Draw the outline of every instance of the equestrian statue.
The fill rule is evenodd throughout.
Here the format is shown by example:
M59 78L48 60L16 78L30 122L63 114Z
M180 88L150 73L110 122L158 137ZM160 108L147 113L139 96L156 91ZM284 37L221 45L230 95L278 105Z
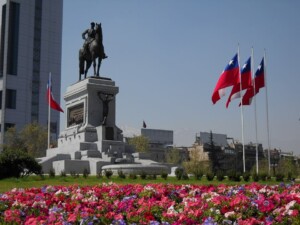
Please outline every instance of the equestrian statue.
M88 70L93 62L94 73L94 76L98 76L99 78L99 73L100 67L102 60L103 59L107 58L107 56L104 51L103 40L102 30L101 23L96 23L92 22L90 28L86 30L82 33L82 37L85 41L82 48L79 51L79 80L81 80L81 75L84 74L84 78L86 78ZM96 63L96 59L98 59L98 63Z

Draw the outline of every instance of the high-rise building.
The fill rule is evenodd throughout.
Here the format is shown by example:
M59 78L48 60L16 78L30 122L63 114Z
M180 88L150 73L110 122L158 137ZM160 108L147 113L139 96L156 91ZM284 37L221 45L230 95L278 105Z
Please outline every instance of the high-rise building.
M0 129L0 145L4 141L4 132L10 127L15 126L17 130L32 122L36 122L47 127L48 117L48 106L46 96L46 91L49 74L52 73L52 92L57 102L60 101L61 71L62 27L63 1L59 0L0 0L0 22L1 26L0 35ZM51 134L55 139L59 131L59 112L51 111Z

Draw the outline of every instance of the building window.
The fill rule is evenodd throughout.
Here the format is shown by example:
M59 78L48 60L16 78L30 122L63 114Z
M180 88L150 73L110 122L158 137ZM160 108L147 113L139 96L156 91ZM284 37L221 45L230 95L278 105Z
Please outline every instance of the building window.
M19 24L20 8L20 4L18 3L12 2L10 3L9 12L9 19L8 40L8 44L7 65L7 73L11 75L17 75L18 55L18 50L19 30Z
M6 91L6 108L11 109L16 109L16 94L17 96L16 90L8 89Z
M3 5L2 10L2 18L1 22L2 20L1 27L1 43L0 50L1 48L0 55L0 77L4 76L3 75L3 71L4 57L4 44L5 32L6 12L6 5L7 4Z

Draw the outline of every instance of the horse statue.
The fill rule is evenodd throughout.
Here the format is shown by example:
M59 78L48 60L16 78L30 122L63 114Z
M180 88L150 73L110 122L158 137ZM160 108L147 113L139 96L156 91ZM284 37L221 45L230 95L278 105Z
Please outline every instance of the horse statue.
M102 30L101 23L96 23L95 26L95 37L88 45L87 50L89 50L85 52L83 47L79 51L79 80L81 80L81 75L84 74L84 78L86 78L88 70L93 62L94 73L94 76L99 76L100 64L101 66L102 59L104 59L107 57L104 52L104 49L102 41L103 41ZM96 59L98 59L98 61L96 64Z

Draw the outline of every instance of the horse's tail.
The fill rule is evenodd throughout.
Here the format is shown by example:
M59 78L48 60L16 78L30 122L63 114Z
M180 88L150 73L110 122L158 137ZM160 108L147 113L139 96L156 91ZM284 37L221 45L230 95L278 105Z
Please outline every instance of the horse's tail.
M79 72L80 74L84 74L84 60L83 51L81 48L79 51Z

